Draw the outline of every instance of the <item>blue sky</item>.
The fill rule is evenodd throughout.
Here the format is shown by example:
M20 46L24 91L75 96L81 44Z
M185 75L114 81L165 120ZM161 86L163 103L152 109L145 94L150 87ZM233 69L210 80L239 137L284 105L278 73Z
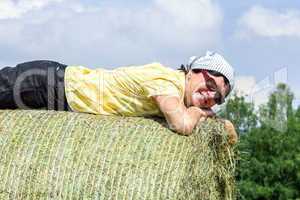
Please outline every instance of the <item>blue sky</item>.
M127 1L105 0L100 1L90 0L0 0L0 66L9 65L14 65L20 62L39 59L47 59L59 61L66 64L83 65L93 68L99 67L112 68L125 65L138 65L153 62L160 62L170 67L175 68L181 64L187 62L189 57L195 55L203 55L208 50L216 51L223 55L234 67L238 76L237 87L242 91L250 96L253 101L262 103L277 82L283 81L289 84L296 95L295 105L300 103L300 82L298 77L300 72L300 1L291 0L279 1L264 0L260 1L206 0L161 0L143 1L131 0Z

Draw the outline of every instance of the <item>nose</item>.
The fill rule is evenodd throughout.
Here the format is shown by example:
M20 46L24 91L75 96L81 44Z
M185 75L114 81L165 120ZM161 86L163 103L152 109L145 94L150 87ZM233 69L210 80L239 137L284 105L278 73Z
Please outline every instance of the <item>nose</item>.
M206 94L206 98L209 99L214 99L216 92L214 91L207 91Z
M217 92L211 91L206 91L205 94L205 99L206 99L205 103L206 105L204 106L209 107L211 107L215 105L216 104L215 99L214 100L215 94Z

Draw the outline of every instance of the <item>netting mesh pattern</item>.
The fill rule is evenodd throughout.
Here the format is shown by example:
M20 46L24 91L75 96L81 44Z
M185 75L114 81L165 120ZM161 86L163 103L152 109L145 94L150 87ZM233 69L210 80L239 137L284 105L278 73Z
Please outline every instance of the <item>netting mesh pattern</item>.
M154 199L171 200L208 199L234 199L234 168L233 151L227 144L222 124L214 120L209 120L198 126L193 135L188 137L179 135L169 130L165 125L163 121L151 119L132 117L112 117L78 113L34 110L1 110L0 115L0 199L130 199Z

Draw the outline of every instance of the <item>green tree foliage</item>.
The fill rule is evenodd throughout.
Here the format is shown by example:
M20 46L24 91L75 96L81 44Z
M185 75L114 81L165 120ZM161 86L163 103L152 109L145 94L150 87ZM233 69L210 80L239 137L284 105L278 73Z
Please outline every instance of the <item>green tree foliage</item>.
M240 152L240 160L237 175L238 181L238 185L240 192L240 199L273 200L277 200L300 199L300 107L293 111L292 103L294 96L287 86L283 84L279 84L276 89L269 97L268 103L260 107L258 116L253 117L253 105L246 103L242 97L235 97L229 101L225 107L226 113L222 115L228 118L237 124L238 129L242 130L246 134L241 134L238 148ZM245 117L245 119L240 118Z
M232 98L230 98L222 109L221 108L220 116L229 120L234 124L238 132L241 133L248 131L257 126L257 117L254 113L254 104L245 101L245 97L234 94Z
M270 95L269 100L267 104L260 107L260 113L259 111L260 116L259 119L260 123L264 126L270 126L280 131L281 131L285 132L288 127L288 123L292 120L293 120L293 111L292 104L294 97L294 96L288 87L284 84L279 84L274 92Z
M241 160L239 170L239 186L242 199L268 199L272 200L281 199L283 200L300 198L300 158L299 137L296 132L292 131L288 132L281 132L271 127L266 126L253 130L242 137L242 144L240 148L241 154Z

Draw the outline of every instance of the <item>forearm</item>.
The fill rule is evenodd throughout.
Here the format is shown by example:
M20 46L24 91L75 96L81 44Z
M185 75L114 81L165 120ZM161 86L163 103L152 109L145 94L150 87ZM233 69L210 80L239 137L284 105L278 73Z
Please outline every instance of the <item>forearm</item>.
M200 108L193 106L187 108L184 104L180 99L181 98L171 96L167 96L161 95L163 96L155 96L153 97L160 109L162 113L163 113L170 128L170 129L174 130L180 134L185 135L189 135L193 132L192 131L196 125L202 117L206 117L214 115L213 111L209 110L200 109Z
M180 134L185 135L190 135L197 124L204 116L203 117L203 112L197 107L192 106L183 110L181 115L178 115L178 119L172 120L174 121L168 124L173 127L171 128Z

